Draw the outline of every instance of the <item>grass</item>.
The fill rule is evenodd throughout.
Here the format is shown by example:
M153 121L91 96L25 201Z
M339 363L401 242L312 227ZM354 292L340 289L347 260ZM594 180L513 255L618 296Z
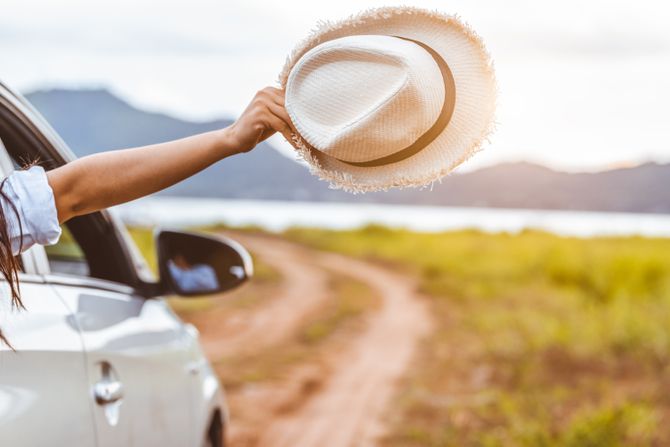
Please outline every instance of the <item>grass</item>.
M158 273L157 258L157 249L156 251L153 228L147 227L132 227L128 228L128 232L146 261L150 269L156 274Z
M84 254L74 239L70 231L64 226L61 227L62 233L57 244L45 246L46 253L49 257L53 257L61 259L66 259L74 261L85 259Z
M347 232L296 228L286 232L286 237L320 249L334 251L379 262L419 276L422 291L429 297L437 328L425 342L390 416L395 428L383 445L398 446L670 446L670 240L634 237L582 239L560 237L530 230L516 235L463 231L433 234L421 234L372 226Z
M670 269L670 240L634 237L581 239L566 238L530 231L515 235L464 231L433 234L421 234L373 226L353 231L294 229L286 232L285 237L314 247L375 261L419 277L421 289L429 298L437 328L423 344L410 375L406 379L389 416L393 429L383 444L391 446L670 446ZM316 353L325 342L355 323L363 312L375 303L360 301L369 294L364 285L336 278L332 282L337 298L281 348L222 361L217 365L228 387L273 379ZM209 310L218 303L206 298L173 301L183 316ZM279 280L276 271L256 260L256 280L270 287ZM154 267L152 239L148 230L134 230L132 234ZM263 294L250 290L243 296L231 298L230 307L261 304Z
M302 328L299 337L301 342L308 345L315 345L328 338L341 328L366 312L373 309L379 305L379 299L375 296L367 285L361 282L341 276L331 276L329 286L333 293L334 297L321 312L317 318L310 320L309 324Z

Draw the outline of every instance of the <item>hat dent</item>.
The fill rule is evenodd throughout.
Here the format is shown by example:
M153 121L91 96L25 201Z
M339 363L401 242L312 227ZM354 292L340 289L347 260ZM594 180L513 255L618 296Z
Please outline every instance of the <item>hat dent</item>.
M425 49L412 42L391 36L361 35L335 39L316 46L302 56L292 69L287 82L285 103L288 114L302 137L313 147L340 160L348 162L364 162L390 155L410 145L434 124L444 105L445 88L440 70L433 58Z

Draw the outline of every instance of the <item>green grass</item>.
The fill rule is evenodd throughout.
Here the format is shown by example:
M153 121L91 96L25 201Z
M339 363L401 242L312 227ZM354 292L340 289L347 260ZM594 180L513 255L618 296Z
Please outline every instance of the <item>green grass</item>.
M128 227L128 232L146 261L150 269L156 274L158 273L157 260L157 254L153 232L153 228L147 227Z
M529 230L517 235L463 231L434 234L421 234L373 226L351 231L293 229L286 232L286 237L319 248L385 263L391 267L419 276L422 291L429 296L438 328L424 344L415 366L397 399L394 431L383 444L394 446L565 446L670 445L670 321L670 240L634 237L581 239L560 237Z
M61 227L62 233L57 244L45 246L46 253L50 257L75 261L78 260L84 260L85 258L84 254L68 229L64 226Z

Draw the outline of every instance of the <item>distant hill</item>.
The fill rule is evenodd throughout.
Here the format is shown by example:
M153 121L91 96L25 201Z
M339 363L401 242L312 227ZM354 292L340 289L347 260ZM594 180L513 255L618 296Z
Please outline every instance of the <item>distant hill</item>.
M282 200L345 201L434 205L502 207L518 208L670 213L670 165L647 164L632 168L593 173L569 174L526 163L503 164L464 174L454 174L432 188L403 190L361 195L353 195L328 188L327 184L311 176L305 167L280 154L267 143L247 154L235 156L218 163L199 174L163 192L167 195L180 196ZM31 92L25 96L47 119L77 155L82 156L93 152L155 143L220 128L230 124L230 120L199 122L184 121L167 115L138 110L105 90L57 90Z

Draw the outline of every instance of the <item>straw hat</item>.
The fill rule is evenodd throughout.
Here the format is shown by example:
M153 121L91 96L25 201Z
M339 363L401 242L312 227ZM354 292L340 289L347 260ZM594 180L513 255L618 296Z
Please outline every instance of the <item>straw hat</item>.
M366 11L336 23L323 23L289 55L279 80L285 91L285 107L298 133L293 135L291 143L310 165L313 173L330 182L332 187L357 192L385 190L391 187L424 186L442 178L478 150L493 127L496 91L493 67L481 40L474 32L455 17L410 7L386 7Z

